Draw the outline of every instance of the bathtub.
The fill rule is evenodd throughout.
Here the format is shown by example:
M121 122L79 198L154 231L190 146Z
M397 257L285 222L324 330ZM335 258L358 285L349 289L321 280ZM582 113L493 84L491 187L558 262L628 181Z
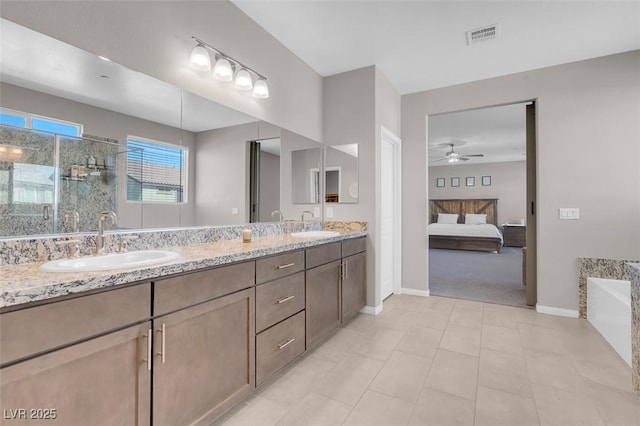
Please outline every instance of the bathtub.
M631 314L630 291L630 282L626 281L587 277L587 319L611 345L627 364L631 366Z

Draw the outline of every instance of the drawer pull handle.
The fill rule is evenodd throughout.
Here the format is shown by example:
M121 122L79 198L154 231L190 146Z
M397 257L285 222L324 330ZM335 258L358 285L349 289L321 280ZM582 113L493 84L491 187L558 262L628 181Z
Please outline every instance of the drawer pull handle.
M284 348L292 343L297 339L293 338L289 338L285 343L278 345L278 349L280 350L284 349Z
M295 263L290 263L288 264L277 266L277 269L285 269L291 267L295 265Z
M277 300L277 303L280 304L284 303L295 298L295 297L296 296L293 295L280 299Z
M150 327L150 329L148 329L147 335L142 335L142 338L147 340L147 355L146 359L143 359L143 362L146 362L148 371L151 371L152 347L152 341L153 331Z

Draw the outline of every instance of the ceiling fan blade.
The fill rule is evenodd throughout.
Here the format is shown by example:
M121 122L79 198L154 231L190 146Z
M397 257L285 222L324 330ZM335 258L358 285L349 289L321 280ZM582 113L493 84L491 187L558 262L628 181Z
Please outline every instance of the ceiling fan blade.
M436 160L433 162L438 162L446 160L448 160L448 158L441 158L443 159Z
M484 154L469 154L467 155L462 155L465 157L484 157Z
M470 158L460 157L457 159L463 161L468 161L469 159Z

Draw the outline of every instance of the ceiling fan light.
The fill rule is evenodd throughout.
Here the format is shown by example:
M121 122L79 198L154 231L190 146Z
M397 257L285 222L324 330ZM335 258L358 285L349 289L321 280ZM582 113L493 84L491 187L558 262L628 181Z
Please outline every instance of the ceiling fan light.
M203 71L207 71L211 70L211 60L209 54L204 46L199 43L192 51L190 57L190 63L193 68L197 70Z
M266 80L262 78L259 78L255 83L253 88L253 92L252 93L254 97L262 99L265 99L269 97L269 89Z
M236 74L234 85L236 89L244 91L250 91L253 87L253 82L250 74L245 68L241 68Z
M213 76L216 80L228 82L233 80L233 70L231 65L228 59L221 57L215 64L213 71Z

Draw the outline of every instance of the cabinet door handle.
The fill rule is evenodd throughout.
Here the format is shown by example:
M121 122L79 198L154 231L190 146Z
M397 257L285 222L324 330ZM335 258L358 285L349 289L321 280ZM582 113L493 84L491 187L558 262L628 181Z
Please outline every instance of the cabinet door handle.
M291 267L295 265L295 263L290 263L288 264L277 266L277 269L285 269Z
M161 356L161 361L163 365L166 361L166 325L167 324L163 323L161 328L157 330L161 335L161 350L156 354Z
M290 295L292 296L285 297L277 300L277 303L280 304L284 303L295 298L295 296L294 295Z
M143 359L144 362L146 362L148 371L151 371L152 347L152 343L153 329L149 328L146 336L144 335L141 337L147 340L147 354L146 359Z
M278 345L278 349L280 350L284 349L284 348L292 343L296 340L295 338L291 338L282 344Z
M348 277L348 263L345 259L342 264L343 272L343 279L347 279Z

